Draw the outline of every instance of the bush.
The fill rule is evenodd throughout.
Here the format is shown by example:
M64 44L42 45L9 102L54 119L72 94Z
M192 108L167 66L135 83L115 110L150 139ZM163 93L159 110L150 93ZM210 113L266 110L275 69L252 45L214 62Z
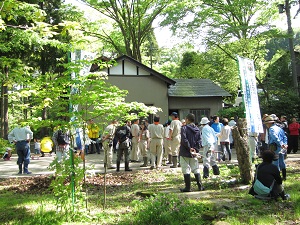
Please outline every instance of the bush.
M162 224L178 225L187 224L205 224L209 223L202 218L202 213L209 210L209 208L205 203L197 201L192 203L192 202L186 199L180 199L177 195L173 194L160 194L146 199L142 201L133 201L133 207L134 209L131 215L128 215L128 219L120 223L124 225L127 224L153 225Z
M0 138L0 156L1 156L6 152L6 148L8 147L12 148L12 150L14 149L14 145L9 143L9 141L2 138Z
M226 118L230 119L231 117L238 118L245 118L245 110L243 104L240 105L242 106L237 107L233 107L220 110L217 114L219 117Z

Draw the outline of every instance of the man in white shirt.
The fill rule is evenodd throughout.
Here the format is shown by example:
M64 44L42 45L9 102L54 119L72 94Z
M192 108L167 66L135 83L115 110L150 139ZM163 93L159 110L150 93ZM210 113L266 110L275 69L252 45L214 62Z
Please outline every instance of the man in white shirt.
M181 128L182 124L178 117L178 114L175 112L174 111L171 115L172 119L169 130L169 138L171 146L171 150L172 158L173 165L169 167L173 168L177 168L178 166L178 158L180 145L181 139Z
M22 174L22 167L24 162L23 173L26 174L30 174L32 173L28 171L28 165L30 162L30 141L33 137L33 132L31 131L29 126L26 126L22 127L17 127L12 130L8 135L8 139L11 143L15 143L18 156L17 165L18 163L19 169L19 173L17 174Z
M140 139L139 134L140 130L139 123L139 119L134 119L132 122L131 130L132 138L131 155L131 162L139 162L139 141Z
M155 116L154 119L154 123L149 125L148 129L150 134L150 147L151 161L151 165L150 169L154 169L155 167L155 162L158 170L161 167L163 151L163 144L164 130L163 125L159 123L160 119L160 117L159 116ZM157 162L156 160L157 158Z

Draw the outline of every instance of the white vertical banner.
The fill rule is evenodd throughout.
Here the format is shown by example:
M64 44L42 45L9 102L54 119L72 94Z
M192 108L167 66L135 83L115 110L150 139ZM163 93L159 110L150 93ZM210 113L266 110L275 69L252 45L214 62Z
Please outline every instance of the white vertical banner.
M76 51L71 53L71 62L75 63L82 60L88 61L92 61L96 57L96 53L94 53L82 50L76 50ZM79 75L79 76L83 76L89 73L92 65L92 63L87 63L89 64L84 65L82 69L80 70ZM71 77L73 79L75 79L76 75L74 74L72 74Z
M76 63L76 62L84 60L88 62L86 63L80 71L79 74L75 74L74 71L71 75L71 79L73 80L76 79L77 76L84 76L89 74L92 65L91 61L96 57L96 53L89 52L82 50L76 50L75 52L71 52L71 62ZM71 103L71 110L74 112L78 112L78 105L72 105ZM77 94L78 92L77 87L76 89L73 85L71 88L71 94Z
M239 67L239 74L240 76L243 95L243 98L245 106L247 123L248 132L263 133L263 128L260 110L259 102L257 92L255 73L255 69L253 60L252 60L238 56L237 55Z

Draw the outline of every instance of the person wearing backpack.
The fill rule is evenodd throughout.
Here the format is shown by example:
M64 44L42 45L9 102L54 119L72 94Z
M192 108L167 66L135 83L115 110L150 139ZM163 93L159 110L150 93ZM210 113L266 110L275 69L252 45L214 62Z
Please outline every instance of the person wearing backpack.
M60 162L61 162L62 159L68 158L68 154L70 145L70 133L68 129L61 127L60 127L53 133L52 140L54 142L56 149L56 153L57 161Z
M124 125L120 126L116 129L115 136L116 137L118 141L119 147L117 151L117 167L116 171L119 172L120 170L120 165L121 159L124 153L125 165L125 171L132 171L129 167L129 163L130 145L131 145L130 138L131 133L130 128L127 121L126 122L125 120Z

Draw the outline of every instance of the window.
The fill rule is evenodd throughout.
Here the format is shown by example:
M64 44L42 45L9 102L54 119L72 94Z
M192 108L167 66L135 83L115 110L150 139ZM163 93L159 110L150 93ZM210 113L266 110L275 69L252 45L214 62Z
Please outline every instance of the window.
M195 122L199 122L198 123L201 121L201 118L206 117L208 117L209 119L210 113L210 109L192 109L191 108L190 113L193 113L195 116Z

